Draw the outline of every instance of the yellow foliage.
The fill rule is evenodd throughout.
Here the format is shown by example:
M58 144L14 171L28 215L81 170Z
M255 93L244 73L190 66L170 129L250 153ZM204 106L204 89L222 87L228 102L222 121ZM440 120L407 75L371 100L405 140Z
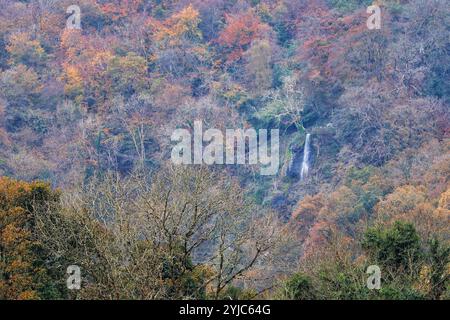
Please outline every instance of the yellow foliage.
M201 37L201 32L198 27L200 21L199 16L199 12L190 5L161 23L152 19L149 23L151 28L155 30L154 39L159 42L166 42L172 46L179 44L183 37L190 38L196 38Z
M0 177L0 288L0 299L38 299L39 297L35 289L37 285L34 278L42 274L42 269L37 267L35 262L37 258L36 248L40 244L34 240L32 226L34 205L42 201L55 200L59 192L52 192L48 184L41 182L34 182L30 183L17 181L4 177Z
M10 64L26 63L37 63L44 57L45 51L38 40L30 40L30 33L21 32L19 33L13 34L10 38L9 44L5 47L7 51L11 57Z
M39 299L38 295L37 295L36 291L32 290L27 290L19 294L18 299L19 300L35 300Z
M65 83L64 90L67 95L78 94L82 92L83 88L83 80L79 70L75 67L71 65L66 65L64 69L65 69L65 73L63 77L62 77L65 81Z
M394 192L390 194L383 200L377 205L377 210L380 215L390 217L394 217L401 214L407 213L411 211L417 207L421 203L426 202L426 197L425 188L421 186L418 187L410 185L405 185L397 188Z
M449 211L450 209L450 188L443 193L441 195L439 202L439 208Z

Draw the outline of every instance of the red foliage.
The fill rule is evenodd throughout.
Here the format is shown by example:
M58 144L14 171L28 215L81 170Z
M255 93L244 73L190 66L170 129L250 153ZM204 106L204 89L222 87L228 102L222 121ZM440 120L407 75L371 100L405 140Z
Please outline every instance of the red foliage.
M107 3L101 6L101 10L106 14L112 18L113 20L117 20L125 17L130 16L134 13L136 13L139 7L143 1L141 0L116 0L111 3Z
M260 20L252 11L248 11L244 13L233 16L227 14L226 16L227 25L216 40L218 44L224 47L227 54L227 63L231 63L240 60L244 52L254 39L263 39L267 34L270 27L260 21Z
M306 60L310 62L311 69L309 73L310 80L320 77L332 78L335 77L343 77L343 68L347 65L345 62L345 55L349 48L358 46L359 36L367 32L365 11L361 10L340 18L335 13L319 8L315 8L311 13L310 19L316 20L315 26L315 30L311 30L311 21L300 21L298 25L299 34L303 34L304 40L303 44L299 49L298 59L302 61Z

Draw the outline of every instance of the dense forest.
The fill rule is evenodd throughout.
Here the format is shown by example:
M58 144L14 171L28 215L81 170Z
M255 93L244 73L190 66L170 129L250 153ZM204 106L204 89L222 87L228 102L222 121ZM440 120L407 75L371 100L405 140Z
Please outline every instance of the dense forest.
M20 0L0 0L0 299L427 299L450 300L450 8L446 0ZM273 175L260 175L259 164L176 165L171 162L172 132L181 128L193 133L196 120L206 129L279 129L279 171ZM377 266L381 272L381 285L374 289L367 284L369 266ZM77 288L68 285L68 266L80 268L81 282ZM379 28L368 28L371 4L381 9Z

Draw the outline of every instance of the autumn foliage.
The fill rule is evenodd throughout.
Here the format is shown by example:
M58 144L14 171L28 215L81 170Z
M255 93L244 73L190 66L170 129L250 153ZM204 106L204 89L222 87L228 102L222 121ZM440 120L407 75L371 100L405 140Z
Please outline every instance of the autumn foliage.
M48 284L49 278L44 263L41 244L36 236L36 215L50 202L57 200L59 194L51 190L48 184L39 182L29 183L16 181L8 178L2 177L0 181L0 293L0 299L36 299L48 297Z
M446 0L375 0L381 11L381 30L367 27L369 0L111 0L47 1L0 0L0 178L0 292L1 299L75 298L200 298L279 297L291 299L448 299L450 292L445 291L449 233L450 141L450 101L449 6ZM209 193L217 181L241 186L238 192L211 194L212 203L191 194L200 180L176 177L161 184L175 189L188 185L176 200L170 198L172 190L161 188L152 193L154 204L144 197L138 205L133 200L148 192L153 173L144 181L133 176L137 172L156 173L170 163L174 129L192 130L196 120L203 120L203 129L279 129L279 171L274 176L259 176L257 165L218 165L210 168L222 178L200 184ZM411 265L405 258L391 271L398 277L376 295L362 286L366 266L379 262L391 267L392 251L404 252L403 239L419 255ZM220 222L215 232L239 220L241 230L225 229L242 237L204 234L211 222L206 217L198 236L190 230L180 233L185 224L198 222L192 196L215 217L230 209L237 216ZM90 272L82 292L68 292L64 286L65 266L77 260ZM274 230L283 229L281 245L269 255L261 256L262 238ZM158 214L164 212L163 200L187 206L175 211L172 234ZM78 5L81 13L81 30L67 27L69 5ZM249 201L254 209L251 228L237 218ZM195 254L187 255L185 240L205 240ZM127 229L136 219L154 235L143 241L143 230ZM236 276L254 254L262 258ZM101 222L99 216L111 214L111 207L123 210ZM206 258L205 251L216 247L217 256ZM307 159L309 170L305 177L300 173ZM227 249L225 244L233 239L236 251ZM63 190L61 200L50 185ZM114 177L107 183L99 183L104 177ZM108 196L96 193L100 185ZM405 278L402 267L412 271Z
M216 42L220 45L223 46L224 50L227 55L226 62L231 63L237 61L242 57L243 53L254 40L263 38L268 36L269 28L266 24L262 23L260 19L251 11L234 16L230 15L226 15L226 25Z

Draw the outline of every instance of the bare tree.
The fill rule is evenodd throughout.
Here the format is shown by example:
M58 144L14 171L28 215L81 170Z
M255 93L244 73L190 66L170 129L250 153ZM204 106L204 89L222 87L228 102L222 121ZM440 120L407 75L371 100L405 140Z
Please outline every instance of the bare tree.
M102 178L97 178L80 189L64 195L61 204L40 217L39 226L46 245L59 263L79 265L84 272L84 287L77 294L78 298L140 299L202 297L220 298L225 288L244 276L262 260L267 258L276 247L281 235L280 229L269 216L265 216L246 200L242 190L236 182L222 178L203 167L180 167L168 166L152 177L137 171L130 177L123 179L114 174L109 174ZM186 288L186 279L193 279L193 274L200 275L193 288Z

